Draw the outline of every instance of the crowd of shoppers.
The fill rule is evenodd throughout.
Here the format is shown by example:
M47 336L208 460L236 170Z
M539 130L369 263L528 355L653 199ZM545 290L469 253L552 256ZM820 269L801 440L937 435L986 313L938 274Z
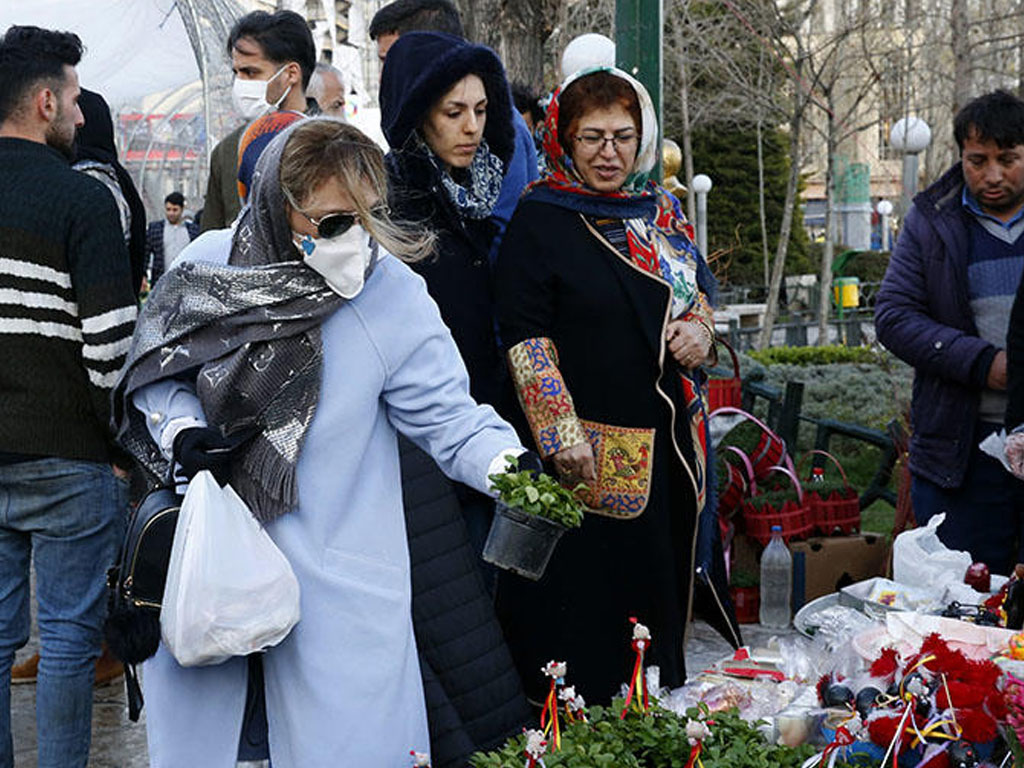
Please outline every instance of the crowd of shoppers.
M379 10L368 28L381 59L380 104L387 154L344 119L345 84L336 68L316 62L310 27L292 11L248 13L224 41L234 69L233 102L243 122L213 152L199 235L179 191L166 196L163 217L146 228L141 200L117 158L109 107L76 80L83 47L75 34L15 26L0 41L0 352L20 362L0 374L0 768L13 766L9 687L13 659L29 635L29 566L35 560L40 646L37 680L38 765L87 765L93 683L104 611L104 585L127 521L129 471L144 485L209 470L236 490L289 562L301 586L301 619L285 640L261 653L208 667L182 668L162 645L144 667L149 753L153 765L233 766L237 760L269 760L273 766L404 765L411 750L431 753L434 767L458 765L521 729L546 691L540 668L555 655L568 661L573 683L595 701L614 695L630 666L629 617L639 617L656 638L646 661L659 665L662 685L683 684L686 623L699 611L734 645L741 643L725 583L705 400L705 367L714 362L715 279L693 241L678 200L650 177L661 145L651 96L632 75L605 64L570 72L547 100L511 87L497 53L467 40L450 0L398 0ZM944 540L1003 573L1022 558L1024 451L1024 253L1024 102L998 91L967 104L954 120L961 161L915 200L876 301L879 339L916 368L910 457L917 519L945 510ZM488 475L505 471L510 458L576 488L588 511L582 529L567 534L538 582L484 568L479 556L494 509ZM1009 473L976 446L984 437L1005 428Z

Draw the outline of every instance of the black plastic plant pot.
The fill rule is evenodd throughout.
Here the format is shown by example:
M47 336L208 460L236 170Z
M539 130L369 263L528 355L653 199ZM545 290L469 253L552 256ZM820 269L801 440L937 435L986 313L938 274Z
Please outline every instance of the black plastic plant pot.
M544 572L559 539L566 529L563 525L542 517L524 512L497 501L494 518L481 556L487 562L532 580L539 580Z

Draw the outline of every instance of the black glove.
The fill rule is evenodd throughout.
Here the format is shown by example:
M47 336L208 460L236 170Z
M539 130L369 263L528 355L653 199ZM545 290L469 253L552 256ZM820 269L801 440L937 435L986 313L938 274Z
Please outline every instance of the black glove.
M225 437L217 427L206 426L184 429L176 435L173 445L173 455L175 460L181 467L186 477L190 480L201 470L209 470L219 484L223 486L229 482L231 463L239 448L258 432L247 431L240 435Z
M541 459L537 453L531 450L527 450L517 457L519 471L528 471L534 479L545 471Z

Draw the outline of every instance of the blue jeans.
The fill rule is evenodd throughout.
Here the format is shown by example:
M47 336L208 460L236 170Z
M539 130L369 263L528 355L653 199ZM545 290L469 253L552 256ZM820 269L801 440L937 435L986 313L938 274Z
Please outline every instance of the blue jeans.
M0 466L0 768L13 767L10 704L10 677L15 651L28 641L30 629L29 566L34 553L40 639L40 657L36 693L38 768L74 768L86 766L90 744L94 662L100 651L105 610L105 573L114 560L123 535L128 509L128 483L115 477L109 465L92 462L49 458Z
M1009 575L1016 563L1024 562L1024 483L1011 475L999 462L980 451L976 446L989 434L1000 429L1000 425L981 422L977 427L965 477L959 488L947 489L918 476L912 478L912 504L917 525L924 525L935 513L946 512L945 520L938 530L939 539L950 549L970 551L974 561L987 563L992 573Z

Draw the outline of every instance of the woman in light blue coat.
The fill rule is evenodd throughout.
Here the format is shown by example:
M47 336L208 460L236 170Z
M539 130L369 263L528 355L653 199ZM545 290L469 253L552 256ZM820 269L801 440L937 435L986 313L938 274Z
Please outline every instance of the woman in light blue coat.
M301 620L288 637L263 655L270 753L274 767L406 766L410 751L429 751L422 686L410 613L409 561L403 516L396 435L400 431L432 456L450 477L487 493L487 475L504 467L505 457L523 452L514 431L489 408L471 400L465 366L421 279L402 262L430 251L429 239L395 229L380 206L386 184L380 151L358 130L330 119L301 121L275 139L259 160L248 207L235 229L211 232L198 239L146 303L116 396L121 440L153 472L164 475L173 461L187 476L204 467L233 485L291 563L301 587ZM235 764L246 693L246 662L241 657L213 667L182 668L163 647L143 669L150 755L153 766L229 768Z

